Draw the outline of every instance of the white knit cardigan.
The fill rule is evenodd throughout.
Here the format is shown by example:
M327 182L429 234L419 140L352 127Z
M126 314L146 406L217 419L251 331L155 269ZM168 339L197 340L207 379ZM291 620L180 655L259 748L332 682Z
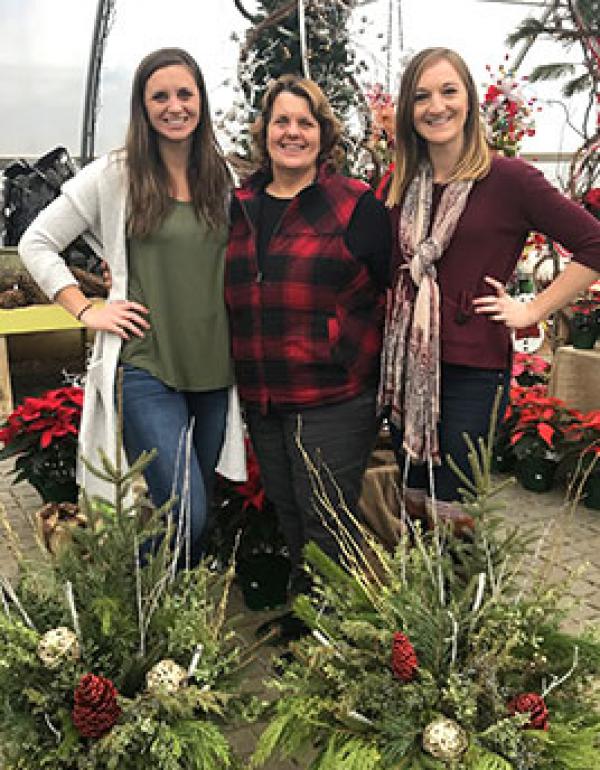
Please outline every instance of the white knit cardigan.
M28 271L51 301L62 289L77 282L60 254L76 237L82 235L101 258L107 262L113 278L108 301L127 299L126 226L127 182L125 155L117 152L102 157L83 168L78 174L63 185L62 194L42 211L26 231L19 244L19 253ZM81 461L82 456L98 467L100 461L98 450L102 449L113 463L116 456L116 434L115 379L122 340L118 335L97 331L93 351L86 374L84 404L79 436L79 453L76 479L89 495L98 495L111 500L115 497L112 485L92 473ZM219 473L234 480L246 480L246 470L243 426L236 387L231 387L225 440L217 469Z

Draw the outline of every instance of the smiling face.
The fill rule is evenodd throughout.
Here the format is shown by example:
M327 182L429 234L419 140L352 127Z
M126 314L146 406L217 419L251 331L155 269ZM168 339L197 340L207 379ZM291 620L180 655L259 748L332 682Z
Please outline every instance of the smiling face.
M201 113L200 93L192 72L184 65L174 64L157 69L147 80L144 90L144 104L149 123L156 133L159 141L176 142L189 142L200 121Z
M464 139L464 129L469 109L469 101L466 87L457 71L447 59L440 59L424 69L417 83L414 96L413 117L414 129L428 144L431 148L446 148L460 155Z
M312 113L307 99L285 91L275 98L266 132L266 150L271 162L272 173L274 178L279 174L304 176L313 178L316 174L321 137L319 123Z

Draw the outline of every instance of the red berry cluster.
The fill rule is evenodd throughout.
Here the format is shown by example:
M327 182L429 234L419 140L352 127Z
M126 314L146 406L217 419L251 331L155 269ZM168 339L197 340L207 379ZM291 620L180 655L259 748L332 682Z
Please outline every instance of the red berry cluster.
M548 731L549 727L549 713L543 697L535 693L523 693L512 699L507 705L507 707L511 715L515 715L517 713L530 715L530 721L524 725L524 729L531 729Z
M394 633L392 649L392 670L395 676L404 683L410 682L414 677L418 664L417 656L413 647L406 635L400 632Z
M81 678L75 691L74 696L75 703L72 713L73 723L80 734L85 737L94 738L99 738L111 729L119 717L121 710L116 700L117 691L112 681L103 677L88 673Z

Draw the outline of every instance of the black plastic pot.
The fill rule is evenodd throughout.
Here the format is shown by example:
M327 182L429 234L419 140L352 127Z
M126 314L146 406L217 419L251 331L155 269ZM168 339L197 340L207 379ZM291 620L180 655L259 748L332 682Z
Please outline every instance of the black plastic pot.
M522 458L516 465L516 472L518 480L525 489L539 493L548 491L552 488L557 464L555 460L535 456Z
M246 606L252 610L272 609L284 605L287 600L287 591L290 572L290 563L288 558L282 554L264 553L258 553L243 558L238 562L237 573Z
M592 473L587 479L584 486L584 492L583 503L587 508L595 510L600 510L600 474L596 473Z

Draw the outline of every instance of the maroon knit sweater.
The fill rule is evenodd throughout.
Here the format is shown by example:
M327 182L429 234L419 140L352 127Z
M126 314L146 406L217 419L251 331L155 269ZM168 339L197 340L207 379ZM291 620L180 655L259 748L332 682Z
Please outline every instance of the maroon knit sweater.
M501 370L510 364L511 346L509 330L504 325L474 313L471 299L494 292L484 279L487 274L506 284L512 274L530 231L538 231L559 242L572 253L574 260L600 272L600 222L549 184L541 172L519 159L494 157L490 173L483 179L475 183L450 243L438 264L438 277L442 298L442 360L447 363ZM397 236L400 207L396 206L390 212L394 237L392 266L394 273L401 260ZM443 187L436 185L434 191L434 208L438 204Z

